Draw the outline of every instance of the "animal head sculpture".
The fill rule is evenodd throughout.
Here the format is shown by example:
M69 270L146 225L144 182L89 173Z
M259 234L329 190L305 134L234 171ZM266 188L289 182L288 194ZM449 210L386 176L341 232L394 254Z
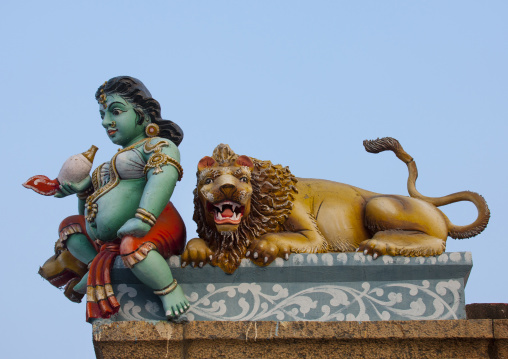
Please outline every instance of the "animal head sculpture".
M74 286L79 283L79 282L88 270L87 266L83 263L75 258L67 249L62 247L58 241L55 245L55 254L47 260L39 270L39 274L45 279L49 281L52 285L58 288L64 288L64 295L71 301L79 303L84 295L74 291Z
M197 175L197 186L194 192L194 203L195 209L193 218L198 226L197 230L200 237L206 240L208 245L216 254L212 264L220 266L225 272L232 273L239 265L246 252L248 246L252 240L268 232L276 232L281 230L282 225L288 217L292 210L296 180L287 167L273 164L269 161L261 161L245 156L239 156L227 145L221 144L215 148L212 157L207 156L199 161Z

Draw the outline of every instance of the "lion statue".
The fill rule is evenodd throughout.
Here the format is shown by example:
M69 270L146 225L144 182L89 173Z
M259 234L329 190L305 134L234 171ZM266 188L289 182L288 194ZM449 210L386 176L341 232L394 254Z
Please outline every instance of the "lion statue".
M411 197L379 194L345 184L324 180L294 177L288 168L234 153L228 145L221 144L215 148L212 157L207 156L199 161L197 175L197 187L194 192L194 217L199 237L189 241L182 256L182 266L189 264L201 267L207 263L221 268L227 273L233 273L245 256L259 265L268 265L278 257L288 259L290 253L349 252L359 250L375 259L380 255L425 256L440 255L445 249L447 237L458 238L469 238L482 232L488 223L490 213L486 202L482 196L473 192L465 191L438 198L425 197L416 190L417 169L413 158L405 152L397 140L387 137L363 142L367 151L373 153L390 150L407 165L409 170L408 191ZM473 223L463 226L454 225L437 207L459 201L471 201L476 207L479 214Z

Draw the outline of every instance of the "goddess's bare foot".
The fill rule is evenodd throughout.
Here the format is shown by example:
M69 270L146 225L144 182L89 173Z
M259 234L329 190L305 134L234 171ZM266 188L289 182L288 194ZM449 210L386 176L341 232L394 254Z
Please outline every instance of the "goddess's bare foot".
M172 291L168 294L160 296L163 306L165 314L168 319L172 319L176 318L186 312L190 307L190 305L183 292L183 291L179 285Z

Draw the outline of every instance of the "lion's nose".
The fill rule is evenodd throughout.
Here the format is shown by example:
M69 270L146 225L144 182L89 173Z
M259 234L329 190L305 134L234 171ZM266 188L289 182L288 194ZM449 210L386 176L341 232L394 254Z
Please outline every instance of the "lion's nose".
M236 187L232 184L225 184L220 187L220 190L226 197L231 198L232 196L236 191Z

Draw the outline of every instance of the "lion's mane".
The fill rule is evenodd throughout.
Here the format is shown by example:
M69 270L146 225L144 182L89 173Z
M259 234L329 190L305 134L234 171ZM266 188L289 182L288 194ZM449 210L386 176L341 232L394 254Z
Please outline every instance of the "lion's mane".
M204 211L198 196L198 187L194 191L194 213L193 218L197 225L197 232L200 238L204 239L215 254L213 264L219 265L225 272L232 273L237 269L251 242L264 234L283 230L283 226L290 214L293 207L294 194L298 192L295 186L297 180L290 171L288 167L283 167L279 165L274 165L269 161L261 161L251 157L254 165L251 175L252 194L250 214L243 219L236 232L221 233L217 231L215 227L210 227L206 221ZM221 144L215 148L212 156L219 166L224 167L233 165L238 156L228 145Z

